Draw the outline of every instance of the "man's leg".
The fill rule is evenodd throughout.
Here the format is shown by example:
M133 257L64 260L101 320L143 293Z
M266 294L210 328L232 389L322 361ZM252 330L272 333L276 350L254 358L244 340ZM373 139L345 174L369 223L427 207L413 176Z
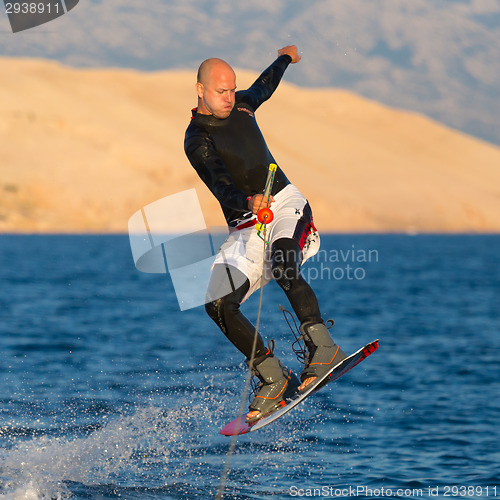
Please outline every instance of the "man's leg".
M240 305L250 286L248 278L240 271L234 267L226 264L216 264L212 272L207 294L208 300L205 307L208 314L215 322L226 336L247 359L251 358L255 332L255 328L245 316L240 312ZM265 355L268 350L265 346L262 337L258 333L255 356L256 359Z
M302 259L302 251L298 243L293 238L280 238L274 242L271 249L272 269L273 277L280 287L284 290L295 313L301 324L300 330L308 351L308 357L305 368L301 376L302 383L299 389L302 390L318 376L322 376L330 368L346 357L345 353L333 342L322 319L317 299L315 293L299 272Z
M206 311L226 336L246 357L246 363L250 363L255 335L255 328L240 311L240 305L250 286L250 282L239 270L232 266L224 264L216 264L211 275L208 294L209 299L206 304ZM260 381L260 386L250 406L250 411L247 415L247 421L252 422L273 409L282 399L296 388L299 384L291 372L282 365L271 349L266 348L261 336L257 332L256 348L253 364L251 368Z
M280 238L273 243L271 250L272 274L274 279L280 287L284 290L291 305L300 323L313 323L322 322L320 310L316 296L313 290L300 273L300 269L302 261L302 251L298 243L293 238Z

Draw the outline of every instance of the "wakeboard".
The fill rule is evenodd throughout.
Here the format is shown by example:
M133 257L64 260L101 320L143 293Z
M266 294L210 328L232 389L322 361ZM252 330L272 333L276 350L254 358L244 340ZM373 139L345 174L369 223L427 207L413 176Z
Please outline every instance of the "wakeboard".
M226 425L220 430L220 434L227 436L238 435L249 433L265 427L284 415L321 388L329 382L336 380L353 368L378 349L378 339L369 343L334 366L329 372L319 379L311 383L309 389L301 393L298 390L285 400L285 405L280 407L269 414L263 417L251 424L246 423L246 416L242 415Z

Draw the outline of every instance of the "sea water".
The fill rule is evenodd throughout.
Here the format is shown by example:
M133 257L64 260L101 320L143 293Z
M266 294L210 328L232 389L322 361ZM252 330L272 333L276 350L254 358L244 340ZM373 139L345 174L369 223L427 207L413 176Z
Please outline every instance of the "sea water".
M203 306L180 312L169 275L145 275L135 270L127 236L0 236L0 499L196 499L213 498L219 489L224 465L230 467L223 497L236 499L321 497L326 498L500 497L500 235L327 235L322 237L322 252L302 269L317 294L324 318L336 320L331 333L345 351L350 352L379 337L381 347L362 364L269 427L239 438L228 463L229 440L217 431L236 416L246 376L243 359L206 314ZM290 350L293 337L278 307L290 308L282 291L273 282L264 288L261 324L263 337L276 340L276 353L296 372L300 366ZM241 308L255 323L259 296L257 292Z

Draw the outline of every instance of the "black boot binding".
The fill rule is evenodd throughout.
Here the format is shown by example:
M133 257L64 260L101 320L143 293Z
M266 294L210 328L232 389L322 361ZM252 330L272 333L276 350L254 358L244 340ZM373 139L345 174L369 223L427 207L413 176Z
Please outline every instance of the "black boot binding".
M305 323L300 326L301 337L304 341L308 352L305 362L305 366L300 378L302 382L310 377L314 377L321 378L331 369L347 357L347 356L332 339L324 323ZM315 382L311 381L302 391L309 389Z
M261 381L255 389L255 396L252 401L249 408L249 412L258 411L257 415L246 420L247 423L253 423L262 418L281 406L284 406L284 400L289 396L295 392L300 383L295 375L289 370L282 365L278 358L273 355L273 350L262 360L256 360L257 362L253 368L253 374Z

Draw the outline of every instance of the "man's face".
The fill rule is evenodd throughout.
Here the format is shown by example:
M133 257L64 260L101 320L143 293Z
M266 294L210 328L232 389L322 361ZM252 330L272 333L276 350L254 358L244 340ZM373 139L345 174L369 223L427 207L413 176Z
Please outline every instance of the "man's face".
M199 99L198 111L202 114L210 114L220 119L224 119L228 117L232 110L235 103L236 77L232 69L226 65L220 64L213 67L208 77L204 83L197 83L197 91Z

